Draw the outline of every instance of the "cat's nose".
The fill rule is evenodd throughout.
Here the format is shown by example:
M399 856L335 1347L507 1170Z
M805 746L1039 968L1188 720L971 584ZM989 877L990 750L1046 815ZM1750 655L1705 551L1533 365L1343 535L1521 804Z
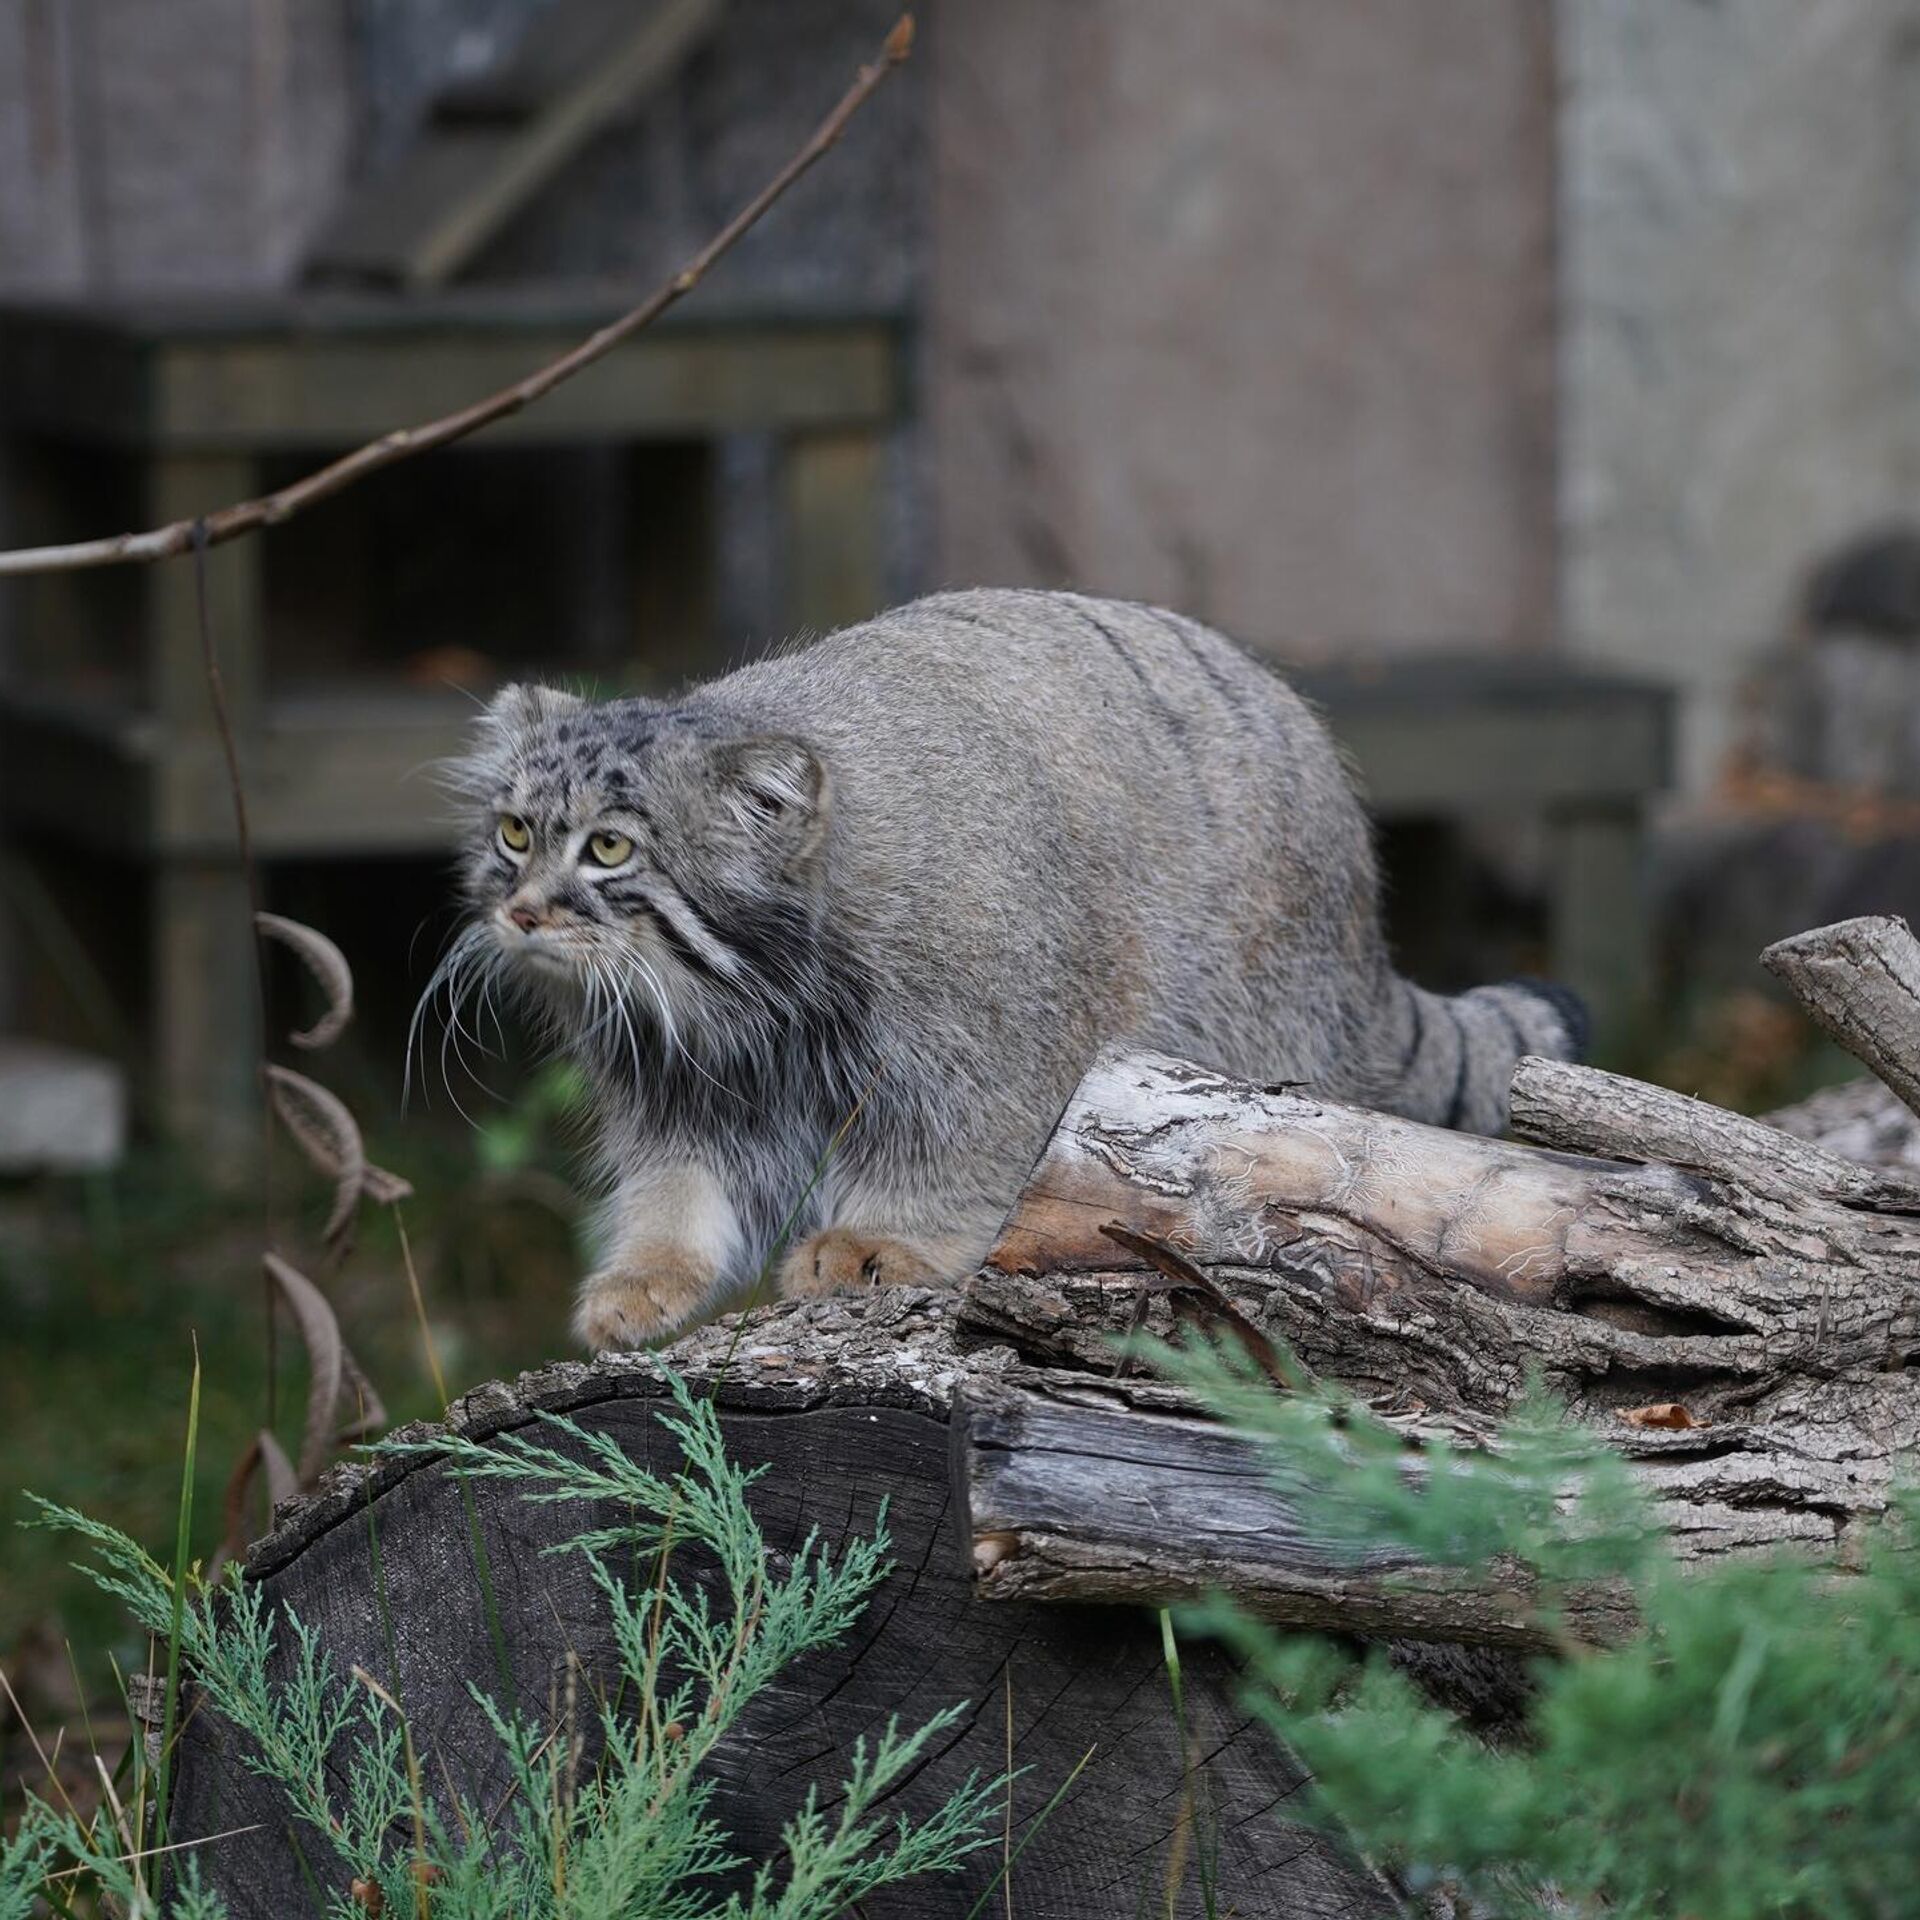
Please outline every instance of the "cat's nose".
M530 934L538 929L542 923L541 917L527 906L516 906L509 909L508 917L513 925L522 932Z

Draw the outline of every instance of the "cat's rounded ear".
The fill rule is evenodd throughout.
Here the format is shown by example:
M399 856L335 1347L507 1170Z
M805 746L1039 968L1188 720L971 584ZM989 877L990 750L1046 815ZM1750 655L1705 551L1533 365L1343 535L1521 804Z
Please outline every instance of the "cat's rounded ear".
M564 690L528 682L506 684L497 691L485 709L485 723L496 733L509 733L586 705L580 697Z
M828 770L817 754L802 740L785 736L761 736L726 742L714 749L713 767L730 810L739 824L755 835L779 845L790 864L809 858L824 841L829 794Z

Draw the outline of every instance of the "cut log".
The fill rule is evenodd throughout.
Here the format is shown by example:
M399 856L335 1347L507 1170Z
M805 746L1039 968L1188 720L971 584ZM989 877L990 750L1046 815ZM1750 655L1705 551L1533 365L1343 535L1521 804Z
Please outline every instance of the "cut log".
M1075 1920L1166 1909L1168 1860L1188 1862L1174 1913L1365 1920L1399 1911L1388 1885L1287 1812L1304 1774L1236 1702L1234 1669L1217 1647L1184 1649L1185 1739L1172 1709L1158 1623L1128 1609L973 1604L964 1540L950 1505L948 1419L956 1385L1018 1372L1004 1348L968 1354L956 1340L954 1296L904 1289L857 1300L781 1305L694 1334L665 1356L700 1390L715 1394L732 1458L767 1471L750 1496L772 1546L789 1553L816 1527L831 1547L871 1532L885 1503L896 1568L845 1644L793 1667L717 1753L715 1814L749 1858L777 1858L780 1829L816 1781L830 1809L857 1742L896 1714L909 1725L958 1700L967 1716L881 1812L925 1815L971 1771L1021 1767L1007 1828L1016 1858L1010 1895L993 1887L1006 1853L998 1839L960 1874L917 1881L863 1903L870 1920L953 1920L975 1906ZM543 1547L620 1516L592 1505L530 1505L509 1484L457 1479L428 1459L336 1470L317 1495L291 1506L247 1558L248 1575L319 1630L340 1671L358 1664L404 1703L436 1799L454 1781L483 1807L504 1804L511 1784L468 1683L541 1714L553 1712L571 1653L595 1692L614 1664L603 1603L578 1556L542 1554ZM304 1874L341 1896L346 1882L311 1835L296 1858L283 1809L244 1765L237 1737L204 1708L185 1719L172 1829L175 1840L217 1835L204 1864L236 1915L317 1914ZM450 1424L475 1436L528 1426L541 1408L564 1411L662 1472L676 1464L675 1447L653 1417L664 1396L659 1366L643 1355L551 1367L456 1402ZM1191 1797L1182 1788L1188 1753L1205 1757ZM1048 1818L1041 1811L1085 1758L1084 1770Z
M769 1309L691 1336L665 1356L718 1404L734 1458L765 1468L756 1509L780 1552L818 1525L832 1542L869 1531L886 1499L900 1567L849 1645L801 1664L719 1754L715 1809L749 1856L766 1857L811 1780L832 1786L862 1731L968 1699L960 1731L900 1793L901 1811L927 1811L971 1767L1029 1766L1010 1829L1020 1856L1009 1906L1070 1920L1165 1905L1157 1877L1173 1857L1208 1857L1172 1911L1340 1917L1395 1912L1395 1893L1327 1838L1282 1817L1301 1772L1246 1719L1218 1648L1188 1652L1185 1730L1171 1716L1157 1628L1140 1610L1226 1591L1274 1620L1414 1644L1423 1683L1485 1691L1496 1717L1518 1653L1543 1644L1520 1568L1447 1571L1338 1547L1317 1504L1166 1384L1126 1373L1119 1346L1129 1331L1173 1332L1173 1307L1197 1293L1232 1313L1249 1343L1280 1342L1408 1434L1485 1447L1531 1376L1541 1376L1623 1453L1685 1561L1797 1545L1846 1570L1920 1437L1920 1156L1878 1103L1847 1094L1763 1124L1618 1076L1532 1059L1515 1072L1513 1115L1537 1145L1460 1135L1143 1055L1109 1055L1079 1087L987 1260L958 1299L915 1290ZM436 1795L448 1781L490 1805L507 1784L468 1682L538 1709L570 1653L601 1678L612 1664L599 1598L578 1560L537 1551L603 1516L528 1504L497 1482L461 1484L428 1458L338 1473L250 1552L248 1574L405 1702ZM307 1878L267 1795L210 1711L185 1720L173 1833L229 1836L209 1864L237 1912L307 1912ZM636 1357L552 1368L459 1402L451 1423L481 1436L560 1408L654 1464L672 1466L656 1362ZM1782 975L1828 1010L1904 1004L1907 958L1891 933L1807 935ZM992 1887L999 1861L979 1856L968 1874L870 1901L872 1916L964 1913ZM1579 1594L1559 1632L1604 1642L1631 1624L1624 1594ZM1205 1836L1186 1831L1191 1754L1206 1753ZM1909 1053L1905 1031L1858 1045L1892 1079ZM1043 1826L1038 1811L1091 1747L1094 1758ZM1685 1409L1672 1429L1622 1417L1655 1402Z

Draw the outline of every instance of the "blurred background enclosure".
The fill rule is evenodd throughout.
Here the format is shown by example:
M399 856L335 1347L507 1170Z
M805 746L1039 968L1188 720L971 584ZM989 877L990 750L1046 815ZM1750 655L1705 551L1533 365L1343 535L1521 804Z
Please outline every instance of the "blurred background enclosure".
M1738 8L1635 0L1367 0L1341 7L1203 0L1171 18L1148 0L932 3L918 56L833 155L674 317L538 410L215 561L216 606L276 894L328 914L375 1005L405 1005L444 933L443 822L423 767L453 743L470 700L508 673L582 673L603 687L661 685L937 584L1068 585L1173 604L1314 675L1383 812L1402 943L1431 976L1552 966L1597 996L1614 1047L1642 1044L1700 991L1708 946L1742 972L1763 939L1838 912L1905 905L1904 815L1866 812L1844 721L1819 766L1782 746L1765 701L1805 706L1808 576L1866 534L1901 539L1920 459L1920 6L1905 0L1748 0ZM8 541L82 537L244 496L378 431L490 389L610 314L696 245L775 168L890 22L869 0L0 0L0 438ZM0 1026L112 1056L157 1124L231 1146L242 1137L244 994L210 933L238 904L185 567L16 585L0 625L0 789L9 836ZM1919 610L1882 598L1868 622L1880 729L1914 726L1902 665Z

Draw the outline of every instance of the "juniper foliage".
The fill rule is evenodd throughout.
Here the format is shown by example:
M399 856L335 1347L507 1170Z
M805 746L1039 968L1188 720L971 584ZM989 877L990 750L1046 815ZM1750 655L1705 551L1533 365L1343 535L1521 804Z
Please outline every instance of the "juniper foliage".
M237 1576L187 1593L181 1640L187 1664L212 1707L251 1738L248 1765L283 1791L290 1813L344 1862L358 1891L332 1897L327 1920L359 1920L380 1911L432 1920L829 1920L875 1891L918 1874L950 1872L991 1838L990 1814L1005 1781L968 1777L935 1812L917 1821L876 1811L962 1709L958 1704L908 1732L891 1721L870 1744L862 1740L827 1812L815 1789L783 1831L783 1857L756 1865L745 1892L720 1893L717 1877L746 1867L715 1816L705 1763L745 1710L793 1660L846 1634L889 1569L886 1521L831 1560L812 1535L777 1574L746 1496L755 1477L729 1460L712 1406L669 1375L674 1407L659 1416L682 1450L679 1471L657 1475L626 1456L611 1438L548 1415L548 1436L575 1451L516 1434L382 1449L449 1457L464 1474L519 1481L533 1501L618 1500L632 1516L552 1549L584 1553L610 1612L619 1670L613 1693L581 1702L605 1735L598 1762L582 1766L582 1744L472 1691L503 1749L514 1788L501 1810L456 1797L444 1808L427 1794L409 1726L386 1691L363 1675L343 1676L315 1631ZM78 1869L138 1920L161 1913L152 1878L115 1807L88 1823L36 1801L0 1861L0 1920L24 1920L58 1858ZM70 1510L42 1503L42 1523L72 1530L91 1552L90 1575L154 1635L170 1630L175 1599L170 1573L122 1533ZM168 1896L167 1920L225 1920L226 1908L189 1861ZM703 1547L720 1567L720 1597L670 1576L676 1555ZM655 1578L636 1589L613 1568L651 1555ZM283 1632L290 1658L275 1672Z
M1911 1550L1920 1496L1905 1490L1858 1571L1844 1575L1795 1555L1680 1568L1617 1453L1531 1393L1485 1457L1430 1446L1411 1456L1404 1438L1343 1396L1308 1382L1283 1396L1228 1347L1198 1343L1159 1356L1166 1369L1265 1447L1278 1480L1322 1528L1356 1546L1401 1545L1438 1564L1476 1570L1498 1564L1532 1575L1541 1623L1560 1650L1539 1660L1523 1732L1493 1747L1420 1692L1383 1654L1279 1632L1222 1602L1193 1611L1184 1624L1228 1639L1246 1659L1246 1702L1314 1773L1317 1817L1343 1829L1417 1893L1447 1894L1456 1915L1745 1920L1778 1916L1899 1920L1920 1912L1920 1555ZM1623 1583L1640 1625L1623 1644L1595 1650L1556 1634L1569 1588L1597 1580Z

